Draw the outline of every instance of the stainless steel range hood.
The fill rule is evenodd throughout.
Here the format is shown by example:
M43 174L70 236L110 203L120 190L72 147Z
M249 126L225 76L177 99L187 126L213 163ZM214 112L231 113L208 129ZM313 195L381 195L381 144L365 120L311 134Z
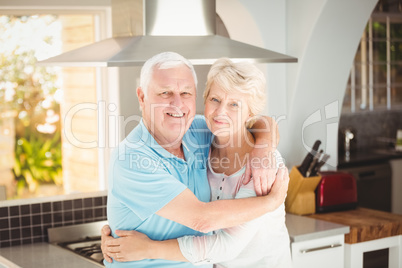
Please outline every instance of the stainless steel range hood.
M297 62L296 58L272 51L233 40L216 34L216 26L215 21L216 15L215 0L143 0L143 18L144 36L120 36L108 39L77 49L59 55L40 62L41 65L76 66L98 66L102 67L123 66L139 66L155 54L165 51L174 51L184 56L196 65L212 64L215 60L221 57L228 57L234 60L246 60L258 63L281 62Z

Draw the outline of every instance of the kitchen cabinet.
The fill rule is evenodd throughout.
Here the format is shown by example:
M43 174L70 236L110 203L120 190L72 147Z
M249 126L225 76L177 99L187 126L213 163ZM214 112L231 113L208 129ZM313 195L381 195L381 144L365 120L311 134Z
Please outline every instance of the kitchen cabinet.
M355 176L357 182L358 200L358 206L378 210L390 212L398 214L402 214L402 197L400 194L402 191L402 153L391 149L368 149L364 150L358 150L350 154L350 159L346 159L340 155L339 157L338 170L348 172Z
M344 237L350 230L349 226L311 218L287 213L286 218L286 223L289 233L291 244L291 248L293 268L303 268L307 267L312 268L320 268L324 267L329 268L342 268L344 265Z
M358 199L358 206L363 207L390 212L397 214L402 214L402 185L402 153L388 148L386 149L376 149L358 150L350 154L349 160L339 154L338 170L349 172L354 175L357 181Z
M339 169L339 171L347 172L353 175L356 180L357 188L358 206L384 211L391 212L392 183L391 180L391 167L388 160L384 160L373 164L365 165L361 165L344 169Z
M335 223L346 225L350 228L349 234L345 234L345 268L362 268L368 265L372 265L369 267L379 267L402 268L402 229L400 228L402 224L402 215L399 215L387 212L359 207L353 210L338 211L336 212L309 215L309 217ZM365 254L371 252L381 253L388 249L388 254L385 259L371 258ZM375 266L372 263L377 262Z
M402 190L402 159L393 159L389 161L392 169L392 213L401 214L402 214L402 194L401 196Z
M303 268L307 267L312 268L320 268L324 267L329 268L339 268L344 267L344 235L337 235L322 238L309 240L300 242L295 242L291 243L291 250L292 254L293 268Z

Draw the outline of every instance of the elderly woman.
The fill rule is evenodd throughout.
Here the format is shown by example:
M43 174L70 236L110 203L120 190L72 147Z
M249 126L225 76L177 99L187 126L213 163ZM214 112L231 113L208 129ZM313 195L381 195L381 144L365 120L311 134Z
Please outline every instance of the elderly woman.
M216 61L212 66L208 74L206 89L204 93L205 109L205 117L208 127L214 135L213 141L210 147L207 175L211 190L211 200L243 198L256 196L252 180L244 186L243 181L247 160L253 163L253 159L249 159L251 151L254 146L254 139L248 130L253 124L255 116L262 112L265 104L265 79L263 74L256 66L245 62L235 63L228 59L223 58ZM279 208L245 224L215 231L212 235L198 236L186 236L175 239L163 241L152 241L146 235L133 231L115 231L121 237L117 239L110 239L106 242L107 246L104 252L116 261L130 261L144 259L163 259L179 261L186 261L196 264L216 263L215 267L291 267L291 262L289 237L285 223L285 209L283 203ZM276 161L277 165L283 163L280 155L277 151L267 161Z

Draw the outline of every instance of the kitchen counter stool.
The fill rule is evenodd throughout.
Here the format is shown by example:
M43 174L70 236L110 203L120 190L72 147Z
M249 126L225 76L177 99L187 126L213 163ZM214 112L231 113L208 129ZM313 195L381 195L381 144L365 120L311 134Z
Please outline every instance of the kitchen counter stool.
M350 233L345 235L345 268L358 268L363 267L363 253L378 250L389 248L389 268L402 268L402 215L399 215L386 212L362 208L352 210L319 214L315 214L308 216L310 217L331 222L347 225L350 227Z

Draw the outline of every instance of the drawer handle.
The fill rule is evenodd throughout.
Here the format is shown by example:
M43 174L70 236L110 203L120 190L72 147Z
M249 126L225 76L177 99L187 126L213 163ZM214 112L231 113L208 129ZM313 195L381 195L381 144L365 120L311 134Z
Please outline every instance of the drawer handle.
M331 248L341 247L343 245L341 244L333 244L329 245L320 247L314 248L309 249L301 250L301 253L304 254L316 251L323 250Z

